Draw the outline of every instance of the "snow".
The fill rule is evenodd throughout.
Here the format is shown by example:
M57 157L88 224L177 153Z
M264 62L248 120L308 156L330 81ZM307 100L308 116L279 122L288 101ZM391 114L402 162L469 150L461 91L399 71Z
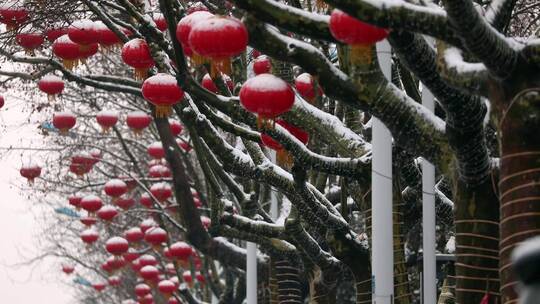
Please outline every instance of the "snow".
M416 12L420 13L433 15L443 17L447 16L446 12L440 8L436 6L423 6L417 5L400 0L362 0L362 2L375 8L383 10L394 9L402 9Z
M145 234L145 237L150 236L157 236L166 235L166 231L160 227L152 227L154 228L150 228Z
M110 179L105 185L105 187L113 187L118 188L123 187L127 187L126 183L123 181L119 179Z
M290 213L292 205L290 201L284 197L282 201L282 203L279 217L275 220L275 224L281 226L285 225L285 221L288 217Z
M95 30L96 28L94 21L87 19L81 19L83 20L78 20L72 23L70 27L71 28L75 28L85 30Z
M150 116L146 113L142 111L134 111L127 114L128 119L129 118L146 118Z
M145 80L145 83L147 83L155 85L177 85L177 81L175 77L169 74L163 73L159 73Z
M72 112L66 111L62 111L64 112L58 112L54 113L54 116L57 117L69 117L76 118L76 117Z
M249 88L252 91L262 92L283 91L289 89L289 85L282 79L271 74L261 74L251 78L245 82L244 86Z
M445 251L450 254L454 254L456 250L455 236L451 236L448 240L445 247Z
M121 237L116 236L111 238L106 241L106 246L113 245L129 245L127 240Z
M230 17L213 16L210 18L206 17L199 21L193 23L192 31L202 31L206 32L210 31L214 32L238 30L245 30L244 26L238 19Z
M75 44L69 37L67 34L65 34L55 40L54 43L55 44Z
M492 0L488 5L488 9L486 13L485 11L484 17L487 22L491 24L494 20L496 16L500 11L503 5L508 0Z
M145 40L138 38L136 38L129 41L124 44L123 49L136 49L144 47L147 44Z
M295 81L300 83L311 84L313 83L313 77L308 73L303 73L296 77Z
M156 183L151 186L150 191L157 190L172 189L170 185L168 183L164 182L159 182L161 183Z
M46 83L51 82L63 82L62 78L59 77L55 75L51 74L48 74L46 75L40 79L40 82Z
M102 30L107 30L109 29L105 23L104 23L100 20L94 22L94 29L97 30L101 31Z
M448 47L444 52L443 57L448 68L455 69L458 73L462 73L479 72L486 70L486 68L483 63L469 63L465 62L459 49L454 47Z
M161 142L156 141L156 142L153 143L148 146L148 149L163 149L163 146Z
M105 212L106 213L114 211L114 212L118 212L117 208L111 205L106 205L99 209L98 212L99 213Z
M184 26L192 26L199 22L200 21L207 19L214 16L213 14L207 11L196 11L181 19L179 23L179 25Z
M91 228L90 229L84 230L81 234L81 236L97 236L98 234L98 233L95 229Z
M98 112L96 116L99 117L111 117L118 118L118 114L119 115L117 111L109 110L103 110L99 112Z
M533 255L540 255L540 236L538 236L528 239L520 244L519 246L515 248L512 254L512 261L516 262L515 261L523 259Z
M329 23L330 19L330 16L322 14L314 13L309 12L295 7L271 0L267 0L268 3L274 6L281 11L285 11L292 14L300 15L305 18L313 20L319 22Z

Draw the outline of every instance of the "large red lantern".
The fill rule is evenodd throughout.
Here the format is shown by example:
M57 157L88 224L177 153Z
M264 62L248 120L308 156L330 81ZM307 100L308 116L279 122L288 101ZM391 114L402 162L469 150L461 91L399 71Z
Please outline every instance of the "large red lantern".
M273 120L280 115L290 110L295 101L295 93L287 82L271 74L260 74L246 81L242 87L239 96L242 105L247 111L258 114L258 123L259 129L263 124L268 125L269 120Z
M0 22L6 24L7 30L11 30L15 29L27 21L28 17L28 11L24 8L12 2L6 1L0 5Z
M45 35L48 41L52 43L53 42L60 37L67 34L68 33L68 29L66 28L61 27L57 28L50 28L45 31Z
M213 81L210 75L211 74L205 74L202 79L201 84L204 88L216 94L220 91L218 89L217 87ZM221 74L222 78L225 82L230 91L234 91L233 90L234 85L232 80L228 75L224 74Z
M152 166L149 170L149 177L153 178L157 178L161 179L165 178L169 178L172 176L172 172L171 171L167 166L157 164L159 165Z
M157 183L153 184L150 188L150 193L155 197L158 202L164 202L169 199L172 195L172 189L171 187L168 183L164 182L160 182L162 183Z
M104 133L108 133L111 128L115 126L118 121L118 113L114 111L105 110L101 110L96 116L97 123L101 126L103 134Z
M144 129L148 127L152 121L152 117L146 113L142 111L135 111L128 114L126 118L126 123L131 130L137 135L140 135Z
M170 115L171 111L171 107L181 101L184 95L183 90L178 86L176 78L171 75L163 73L160 73L145 80L142 86L142 93L145 99L157 107L155 111L157 117L166 117Z
M129 248L129 244L127 240L121 237L116 237L111 238L106 241L105 248L110 254L117 256L119 256L126 252Z
M124 232L124 235L128 242L133 243L141 241L144 237L144 233L142 231L139 227L132 227Z
M99 235L97 231L93 229L88 229L81 232L80 236L83 242L87 244L91 244L95 242L99 239Z
M117 270L124 267L126 264L126 262L123 256L113 256L115 255L108 257L106 262L111 270Z
M16 40L19 45L24 48L25 52L30 55L33 55L35 50L40 47L43 43L44 41L44 37L41 33L29 32L23 32L25 33L20 33L16 35Z
M121 196L126 193L128 189L126 183L123 181L119 179L112 179L107 182L104 186L104 192L109 196L113 198L113 200Z
M167 232L163 229L159 227L155 227L150 229L145 232L144 240L148 243L149 243L154 247L158 247L163 243L167 242L168 239Z
M292 163L292 157L278 142L273 139L267 134L261 133L261 140L263 144L269 148L277 151L276 159L278 164L283 165L289 167ZM276 123L287 130L292 135L305 145L309 139L309 134L303 130L283 120L277 120Z
M215 16L195 23L189 34L189 44L192 50L197 54L203 57L211 59L211 70L210 74L213 76L218 75L219 72L231 75L231 58L245 51L248 40L248 32L244 25L238 20L232 17Z
M356 60L360 60L368 62L371 60L372 52L371 48L373 44L384 39L388 36L388 30L368 24L352 17L340 10L334 9L331 14L329 26L331 34L339 41L351 45L351 59Z
M41 78L38 82L38 88L43 92L47 94L49 100L54 100L56 95L61 94L64 89L65 85L63 80L60 77L50 74Z
M53 114L53 126L59 130L59 134L63 135L67 135L69 130L75 126L76 122L76 116L70 112L58 112Z
M156 159L160 159L164 157L165 157L165 152L163 148L163 146L161 142L154 142L147 147L147 152L152 158Z
M95 31L96 29L99 44L105 49L110 49L121 44L122 42L118 36L110 29L109 30L108 26L101 21L97 21L94 23Z
M296 89L301 96L309 102L313 103L317 97L322 96L323 93L321 87L315 84L313 77L307 73L303 73L295 78L295 85Z
M176 36L178 40L181 44L184 50L185 55L193 58L194 61L198 64L202 64L202 59L199 55L192 56L194 55L191 49L189 42L189 35L194 25L198 22L205 19L215 16L207 11L195 11L182 18L179 22L176 29Z
M94 213L102 208L103 204L102 200L98 197L94 195L88 195L84 197L83 197L80 204L81 208L82 208L91 214Z
M93 166L95 163L94 159L89 153L85 152L81 152L77 154L74 154L71 159L70 170L70 171L74 173L78 176L82 176L86 174L92 170Z
M97 216L101 219L108 222L112 221L118 214L118 209L117 211L116 207L109 205L105 205L107 206L104 206L97 211Z
M131 67L135 68L135 78L139 80L145 79L147 77L148 69L154 67L155 63L150 52L150 49L146 41L142 39L137 38L131 40L124 44L121 55L124 62Z
M81 51L80 53L79 45L74 42L70 39L68 35L63 35L55 40L52 46L53 53L57 56L62 59L63 66L67 69L71 70L78 65L79 60L81 56Z
M76 43L80 45L80 50L88 49L88 46L99 42L99 35L95 25L94 21L87 19L82 20L78 20L72 23L68 28L68 35L71 40Z
M19 171L21 176L27 179L29 184L33 184L34 180L41 175L41 167L36 164L30 163L22 166Z
M265 55L262 55L258 57L253 61L253 72L257 75L261 74L270 73L272 68L271 61L269 57Z

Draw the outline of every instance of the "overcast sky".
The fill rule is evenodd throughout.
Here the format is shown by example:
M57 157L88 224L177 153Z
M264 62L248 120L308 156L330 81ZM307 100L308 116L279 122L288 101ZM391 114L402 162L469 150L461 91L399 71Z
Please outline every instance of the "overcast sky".
M20 176L18 170L21 164L20 151L10 153L8 157L0 157L0 293L1 303L22 304L44 303L49 304L65 304L73 302L68 284L71 278L63 275L59 267L60 261L53 259L49 259L27 266L17 267L13 266L24 262L29 258L41 254L35 245L39 236L40 228L34 220L34 213L40 211L32 206L32 202L20 195L19 190L12 185L26 182ZM0 147L19 146L29 143L29 139L38 142L40 138L37 134L37 122L27 123L28 113L23 113L22 101L16 99L1 91L6 98L6 106L0 110ZM3 149L1 155L6 154Z

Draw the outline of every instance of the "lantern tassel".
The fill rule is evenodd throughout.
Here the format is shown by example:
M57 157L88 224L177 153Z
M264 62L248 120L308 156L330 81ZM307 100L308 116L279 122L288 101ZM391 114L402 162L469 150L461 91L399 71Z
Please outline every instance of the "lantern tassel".
M77 66L78 60L70 60L64 59L62 62L63 66L68 70L70 71L74 69L73 68Z
M56 98L55 95L56 94L48 94L47 97L48 97L48 101L50 102L54 102Z
M373 53L372 50L373 46L372 45L364 44L358 44L356 45L352 45L350 49L350 57L351 63L371 64L372 60Z
M191 56L191 59L194 65L197 66L203 65L203 64L207 62L206 58L202 56L195 53Z
M62 128L58 130L58 133L63 136L67 136L69 131L69 129Z
M220 75L220 73L231 75L232 70L231 63L231 59L229 58L214 58L216 59L212 59L211 66L210 77L214 78Z
M273 130L275 127L275 120L272 118L268 118L260 116L257 116L257 125L258 129L262 129Z
M107 126L102 126L102 134L106 134L110 133L110 130L111 128Z
M291 154L288 151L284 149L281 149L276 152L276 161L278 165L286 169L290 169L292 166L293 162L293 158Z
M135 73L134 75L136 80L137 80L141 81L146 79L148 75L148 70L146 69L141 69L137 68L136 70L135 68Z
M328 8L328 4L327 4L322 0L316 0L315 3L315 8L318 10L327 10Z
M171 107L166 105L157 105L155 110L156 116L156 117L160 118L164 118L169 117L172 111Z

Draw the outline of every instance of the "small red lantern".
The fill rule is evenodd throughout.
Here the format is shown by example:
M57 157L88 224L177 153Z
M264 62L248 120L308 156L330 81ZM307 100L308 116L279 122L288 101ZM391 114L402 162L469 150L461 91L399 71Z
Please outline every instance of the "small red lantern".
M182 277L185 283L186 283L190 286L194 285L193 284L193 279L191 273L191 271L187 270L183 272Z
M292 156L276 141L269 136L261 132L261 140L263 144L269 148L277 151L276 159L278 164L289 167L292 163ZM309 134L303 130L283 120L277 120L276 123L287 130L292 135L305 145L309 139Z
M174 297L170 297L167 302L167 304L180 304L180 302L178 302L178 300Z
M136 227L133 227L124 232L124 235L128 242L133 243L143 240L144 236L144 234L140 228Z
M45 31L45 35L48 41L52 43L53 42L60 37L67 34L68 32L67 28L61 28L63 27L59 28L52 28L48 29Z
M149 170L149 177L154 178L158 178L162 179L165 178L169 178L172 176L172 172L171 171L167 166L161 165L154 165L156 166L152 166Z
M47 94L49 100L54 100L56 95L61 94L64 89L65 85L63 80L60 77L50 74L41 78L38 82L38 88L43 92Z
M263 55L256 58L253 63L253 72L257 75L263 74L266 73L270 73L272 68L271 61L269 57L265 55Z
M35 50L40 47L43 43L44 41L44 37L41 33L27 32L25 33L20 33L16 35L16 40L19 45L24 48L25 52L29 55L33 55Z
M142 39L137 38L131 40L124 44L121 55L124 62L131 67L135 68L135 79L140 80L147 78L148 69L154 67L155 63L150 52L150 49L146 41Z
M4 104L5 106L5 101L3 96L0 96L0 108L3 108Z
M121 283L121 279L117 276L112 276L108 278L108 284L111 286L119 286Z
M155 13L153 16L153 20L156 25L157 28L162 32L167 30L168 25L165 18L163 14L159 13Z
M211 75L215 77L219 73L231 74L231 58L245 51L248 40L248 32L244 25L238 20L232 17L215 16L202 20L194 25L189 34L189 44L192 50L197 54L203 57L211 59Z
M169 120L170 132L171 130L172 135L176 137L177 136L181 134L183 130L183 127L181 123L175 120Z
M126 263L125 259L121 256L110 256L107 260L106 262L111 270L113 271L116 270L123 268L126 264Z
M68 201L70 205L78 209L80 208L80 204L82 199L82 196L76 194L68 197Z
M92 213L94 213L102 208L103 204L101 199L98 197L94 195L88 195L84 197L83 197L80 204L81 208L82 208L91 214Z
M198 282L199 280L199 283L203 284L205 283L205 279L203 275L198 271L197 273L196 271L196 278Z
M63 35L55 40L52 46L53 53L57 56L62 59L63 65L66 69L71 70L78 65L79 59L81 57L81 53L79 47L79 45L74 42L70 39L68 35Z
M146 284L142 283L135 285L134 291L135 295L139 297L143 297L146 295L151 293L151 287Z
M123 254L124 259L128 262L132 262L139 258L140 255L139 254L134 248L129 248L127 252Z
M190 151L191 151L192 147L189 144L189 143L179 138L179 139L176 140L177 143L180 148L187 153Z
M28 17L28 11L24 8L12 2L5 1L7 2L0 4L0 22L6 24L7 29L10 30L16 29L19 26L27 21Z
M79 152L81 153L75 154L73 155L71 159L70 171L74 173L79 176L81 176L91 171L95 162L94 158L88 153L84 152Z
M202 20L215 16L207 11L195 11L182 18L177 25L176 31L176 35L177 39L181 44L184 50L185 55L193 58L194 61L198 64L202 64L202 58L199 56L194 56L190 46L189 39L189 35L194 25Z
M144 207L151 208L153 207L153 200L151 196L147 193L143 193L142 195L141 193L140 201L139 199L140 204L144 206Z
M120 45L122 42L118 36L105 24L101 21L96 21L94 24L95 29L97 33L98 41L99 43L102 47L103 48L107 50L115 47L116 46Z
M86 48L81 49L79 53L80 53L79 61L83 64L85 64L88 58L89 58L97 53L99 49L99 45L97 43L93 43L95 44L91 44L84 47Z
M164 157L165 156L165 152L164 150L161 142L154 142L147 147L147 152L152 158L156 159L160 159Z
M190 245L184 242L180 241L171 245L169 248L170 255L174 258L179 260L186 261L192 256L193 252L193 250Z
M205 216L201 216L200 219L202 224L205 229L208 229L210 227L211 223L211 219Z
M128 189L126 183L123 181L119 179L112 179L107 182L104 187L104 191L106 194L114 199L119 197L126 193Z
M26 164L21 167L19 171L21 176L27 179L29 184L33 184L34 180L41 175L41 168L39 165L30 163L31 164Z
M317 85L317 89L315 89L316 84L312 76L307 73L303 73L295 78L295 85L296 89L300 95L310 103L313 103L316 98L323 95L321 87Z
M204 88L216 94L218 94L219 91L217 87L209 74L205 74L202 79L201 84ZM232 79L227 75L222 73L222 77L230 91L232 91L234 87L234 85Z
M127 240L121 237L112 237L106 241L105 248L110 254L117 256L119 256L126 252L129 248L129 244Z
M131 198L120 197L115 200L115 204L119 207L125 210L129 209L130 208L135 204L135 200L132 198Z
M140 135L144 129L148 127L152 121L152 117L146 113L142 111L136 111L129 113L126 118L126 122L128 126L135 134L136 135Z
M145 241L149 243L154 247L159 247L160 245L168 240L167 232L163 229L159 227L153 227L145 232L145 238L144 236Z
M145 99L156 106L156 117L166 117L170 115L171 111L171 107L181 101L184 95L183 90L178 86L176 78L171 75L163 73L160 73L145 80L142 86L142 93Z
M106 287L106 284L104 283L93 283L92 286L95 290L99 292L103 291Z
M64 273L69 275L69 274L73 273L75 269L74 266L65 264L63 265L62 266L62 270Z
M153 256L149 254L145 254L139 258L140 263L142 267L150 265L151 266L156 266L158 263L157 259Z
M105 205L107 206L104 206L97 211L97 216L101 219L108 222L112 221L118 214L118 210L113 206L109 205Z
M149 229L153 227L154 227L158 226L156 222L153 219L149 218L151 219L147 219L143 221L142 221L139 227L140 227L143 233L144 233Z
M339 41L351 45L351 59L356 60L361 60L368 63L371 59L372 53L372 45L384 39L388 36L388 30L374 26L356 19L337 9L334 9L331 14L329 26L331 34Z
M166 297L170 297L172 293L176 290L176 287L174 283L168 280L163 280L158 283L158 290Z
M148 294L138 299L139 300L139 304L155 304L152 294Z
M271 74L261 74L246 81L242 87L239 96L242 105L247 111L258 114L258 123L259 129L263 124L268 125L269 120L273 120L280 115L290 110L295 101L295 93L287 82Z
M171 187L168 183L164 182L160 182L162 183L157 183L153 184L150 188L150 193L155 197L157 201L162 203L169 199L172 195L172 189Z
M84 216L80 218L81 223L88 227L90 227L96 223L97 223L97 219L94 217L86 216Z
M154 266L149 265L142 267L139 272L140 275L144 280L148 281L152 281L158 278L158 277L160 273L158 269Z
M58 112L53 114L53 126L59 130L59 134L63 135L67 135L69 130L75 126L76 122L76 116L74 115L70 112Z
M109 132L110 129L115 126L118 121L118 113L114 111L102 110L96 115L96 119L98 123L102 128L102 132L105 133Z
M80 235L81 238L83 242L87 244L91 244L97 241L99 237L99 236L98 232L92 229L86 229L88 230L84 230Z
M95 25L94 21L87 19L79 20L72 23L68 28L68 35L71 40L76 43L80 45L80 50L84 50L88 48L88 46L97 43L99 40L99 35Z

